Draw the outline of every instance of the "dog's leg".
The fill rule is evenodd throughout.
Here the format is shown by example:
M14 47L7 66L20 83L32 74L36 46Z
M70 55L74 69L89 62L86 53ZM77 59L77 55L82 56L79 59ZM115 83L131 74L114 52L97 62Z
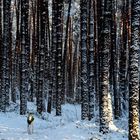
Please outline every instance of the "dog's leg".
M31 124L29 125L28 126L29 133L27 134L31 134Z
M32 124L30 124L30 134L32 134Z
M30 133L29 123L27 126L27 131L29 135Z
M30 134L32 134L32 122L30 125Z
M32 122L29 126L29 134L33 134L33 124Z
M31 134L31 125L29 125L29 134Z
M31 127L32 131L31 129L32 133L33 135L33 123L32 122Z

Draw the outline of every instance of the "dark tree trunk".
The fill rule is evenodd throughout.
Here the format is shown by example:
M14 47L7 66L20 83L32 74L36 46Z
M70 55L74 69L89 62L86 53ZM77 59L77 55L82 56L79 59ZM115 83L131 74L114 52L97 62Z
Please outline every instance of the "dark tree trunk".
M111 72L112 70L112 76L110 73L110 77L112 77L113 90L114 100L114 115L115 119L118 119L120 117L121 109L120 94L117 88L118 87L118 83L117 85L118 81L117 74L118 74L117 72L118 66L117 68L118 63L117 65L118 61L117 62L118 58L117 52L116 41L116 31L117 33L116 26L116 7L115 9L116 5L116 0L112 0L112 14L111 29L111 54L110 67L112 67Z
M20 69L21 67L21 74L20 72L21 77L20 94L20 114L22 115L26 114L27 108L27 104L28 88L28 81L29 83L28 72L29 65L28 58L29 51L28 34L28 19L29 5L29 1L27 0L21 0L21 16L22 14L21 19L21 64Z
M94 99L94 34L93 36L94 31L93 18L94 18L93 13L94 15L93 10L93 1L89 0L89 11L88 15L89 13L88 17L89 21L88 20L89 31L88 36L89 34L88 38L89 36L89 56L88 56L89 58L88 63L89 79L88 85L89 87L88 86L89 90L88 88L89 96L89 120L91 120L93 118L94 114L94 102L95 104Z
M2 70L3 68L2 75L3 73L2 86L2 102L3 104L1 109L2 111L6 111L6 108L9 104L9 95L10 97L9 92L10 84L9 80L10 82L9 71L9 59L10 43L10 10L11 12L10 8L11 0L3 0L3 48L2 46L3 57Z
M51 72L52 70L52 82L53 80L52 87L52 95L53 101L52 105L54 109L56 106L56 53L57 39L57 33L56 29L57 19L56 21L57 13L57 1L55 0L53 0L52 7L52 45L51 43L52 47L51 51L52 53L52 64L51 68L52 66Z
M89 103L88 88L88 79L87 62L87 0L82 0L80 1L81 23L81 40L80 38L81 42L81 98L82 102L81 111L82 115L81 117L84 121L84 119L88 119L89 117L89 106L88 101Z
M38 56L39 54L39 58L38 62L39 63L38 67L39 65L38 71L39 69L38 74L39 74L38 77L38 85L37 100L37 109L38 113L40 113L41 115L41 113L46 111L45 102L45 98L43 89L44 75L43 77L44 73L44 67L45 55L44 50L45 52L45 30L46 20L45 22L46 18L46 4L45 0L41 0L43 1L38 2L38 11L39 17L38 21L39 27L38 34L39 32L38 41L39 41L38 44L39 52Z
M77 98L78 100L77 96L78 98L78 94L77 91L78 93L77 89L78 85L77 86L78 76L78 44L76 44L74 49L73 62L73 92L75 101L78 101Z
M70 103L72 103L74 99L73 88L72 84L73 82L73 78L72 73L73 67L72 63L73 63L72 59L73 55L73 51L72 40L72 20L70 16L69 25L69 29L68 44L69 44L68 47L68 52L67 57L68 61L67 66L68 64L68 86L67 97L67 101Z
M126 64L127 55L126 50L127 52L127 27L126 29L127 25L126 27L127 14L126 3L127 2L123 1L122 17L122 34L121 41L120 56L120 64L119 77L120 75L119 80L120 78L119 84L119 88L120 96L122 97L122 101L121 101L123 109L126 109L126 104L125 106L127 92L126 89L126 76L127 62Z
M2 54L3 56L2 52L3 48L2 50L3 47L2 44L3 46L2 41L2 0L0 0L0 34L1 32L0 37L0 90L2 90L2 58L3 60ZM2 94L0 94L0 112L2 108L2 103L3 105L2 100Z
M111 46L111 0L106 0L105 2L104 0L104 5L103 22L103 27L101 31L101 59L102 57L101 66L101 87L100 104L100 132L104 133L108 133L109 129L109 112L108 108L109 98L108 100L109 92L108 90L109 86L109 50Z
M67 16L66 25L66 31L65 36L64 47L63 56L63 60L62 75L62 89L63 99L66 100L64 99L66 92L65 94L66 89L66 85L67 81L66 83L67 68L66 62L67 58L66 60L67 52L67 47L68 33L69 23L70 19L71 5L71 0L69 0L69 4Z
M63 11L62 13L63 7L63 0L58 0L57 5L57 24L56 28L57 34L57 46L56 61L57 61L56 64L56 69L57 67L56 72L57 76L56 77L56 115L59 116L61 115L61 111L62 97L62 92L61 94L62 90L62 36L63 38L62 29L62 15Z
M97 15L97 1L95 0L93 2L94 17L94 79L95 93L95 107L96 111L98 109L99 101L99 88L98 90L99 86L99 82L98 71L98 57L99 59L98 54L98 30L97 25L98 27L98 22L97 18L98 20Z

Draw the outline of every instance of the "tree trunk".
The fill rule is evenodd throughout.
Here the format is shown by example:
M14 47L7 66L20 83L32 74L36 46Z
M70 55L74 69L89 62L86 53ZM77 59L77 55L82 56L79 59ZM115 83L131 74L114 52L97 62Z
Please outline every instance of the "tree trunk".
M22 115L26 114L27 108L27 104L28 88L28 72L29 62L27 62L28 60L28 56L29 52L27 51L29 51L28 36L28 19L29 5L29 1L27 0L21 0L21 16L22 14L21 19L21 68L20 66L21 70L21 77L20 94L20 114Z
M88 17L89 21L88 20L89 31L88 36L89 34L88 38L89 36L89 54L88 58L89 57L88 63L89 79L88 86L89 90L88 88L89 96L89 120L91 120L93 118L94 114L94 102L95 104L94 99L94 34L93 36L94 31L93 18L94 18L93 13L93 2L90 0L89 1L89 11L88 15L89 13Z
M139 24L140 18L140 1L138 0L132 0L131 3L132 8L131 15L132 16L131 19L131 44L129 52L129 140L138 140L140 139L139 134L139 73L138 68L139 50L139 36L140 22Z
M101 31L102 32L101 35L101 66L101 87L100 104L100 132L104 133L108 133L109 129L109 112L108 108L109 98L108 100L109 93L109 89L108 91L109 85L109 50L111 46L111 14L111 2L110 0L106 0L105 2L104 0L104 5L103 22L103 27Z
M57 5L57 24L56 28L57 34L57 46L56 61L57 61L56 64L56 69L57 67L56 72L57 76L56 77L56 115L59 116L61 115L61 111L62 97L61 93L62 91L62 36L63 38L62 29L62 15L63 11L62 13L63 7L63 0L58 0Z
M11 12L10 8L11 0L3 0L3 62L2 67L3 71L2 72L3 76L2 85L2 102L3 104L1 109L2 111L6 111L6 107L9 105L9 99L10 95L9 92L10 84L9 80L10 82L9 71L9 59L10 43L10 10Z
M53 108L56 108L56 53L57 39L57 33L56 29L57 19L56 21L57 13L57 1L55 0L53 0L52 5L52 44L51 42L52 47L51 52L52 50L52 69L51 67L52 75L52 82L53 80L52 87L52 97L53 95L52 99L53 98L52 104Z
M2 49L3 51L2 47L3 48L2 44L3 46L2 41L2 0L0 0L0 34L1 32L0 37L0 90L2 90L2 61L3 59L2 54L3 56ZM0 94L0 112L2 108L2 94Z
M38 1L38 11L39 20L38 18L39 29L38 31L39 35L38 42L39 40L38 44L39 52L38 56L39 54L39 58L38 63L39 63L38 67L39 65L38 71L39 69L38 74L38 86L37 101L37 109L38 113L40 113L41 115L41 113L46 111L45 102L45 98L43 89L44 75L43 77L44 73L44 67L45 55L44 50L45 52L45 28L46 20L45 22L46 18L45 19L46 15L46 10L45 8L46 4L45 0L41 0L43 1Z
M82 102L81 109L82 117L81 115L82 120L87 119L89 119L89 106L88 102L89 104L88 88L88 79L87 62L87 0L82 0L80 1L81 15L81 98Z
M66 26L66 30L64 44L63 59L62 75L62 89L63 99L66 100L64 99L66 92L65 94L66 88L66 82L67 84L66 80L67 72L67 67L66 63L67 59L66 60L67 56L67 52L68 52L67 48L68 34L69 23L70 19L71 5L71 0L69 0L68 12L67 15Z

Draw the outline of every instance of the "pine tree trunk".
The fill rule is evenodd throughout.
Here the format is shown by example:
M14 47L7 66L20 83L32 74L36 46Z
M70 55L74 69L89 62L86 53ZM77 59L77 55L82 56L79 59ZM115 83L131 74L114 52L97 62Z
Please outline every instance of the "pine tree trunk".
M49 85L50 84L49 82L51 78L50 76L51 76L50 64L52 60L50 60L52 56L50 56L51 49L50 44L50 36L49 21L49 12L48 5L48 1L47 1L43 4L45 4L45 12L44 17L46 21L45 30L45 59L44 63L45 61L44 70L44 95L46 99L48 95L49 97L49 92L51 90L51 93L52 91L52 85L51 88L50 90ZM48 87L49 89L49 90L48 92Z
M52 93L53 83L52 78L53 78L52 63L52 57L53 59L52 54L52 49L50 45L51 41L50 43L51 39L50 41L50 31L49 27L50 29L49 24L50 26L49 21L49 16L48 1L47 3L47 9L46 7L47 12L46 17L47 15L47 20L46 35L46 39L47 37L46 43L48 47L47 48L49 49L46 49L46 53L45 62L49 61L48 62L48 66L49 76L48 74L49 80L49 86L48 97L48 101L47 112L50 113L51 113L52 107L52 99L53 95L52 97L53 93L52 95L53 91ZM47 89L46 90L47 92Z
M68 38L69 36L68 41L69 41L68 45L69 43L68 48L69 48L68 53L68 87L67 98L68 102L72 103L74 99L73 88L72 84L73 82L73 78L72 73L73 67L72 62L73 64L72 60L73 56L73 52L72 39L72 20L70 16L69 23L69 34Z
M89 22L89 26L88 24L89 28L89 58L88 62L89 61L88 65L89 75L89 80L88 85L89 85L88 89L89 87L88 93L89 91L89 120L91 120L93 118L94 114L94 102L95 104L94 99L94 37L93 33L94 29L93 20L94 16L93 18L93 2L90 0L89 1L89 14L88 12L89 16L88 15Z
M36 22L37 8L36 9L37 5L36 7L37 3L37 2L36 0L33 2L32 0L32 10L31 8L32 14L32 25L33 23L32 27L33 25L32 30L32 56L31 67L32 71L31 82L31 101L33 101L33 99L36 95L37 91L37 80L36 76L37 78L37 72L36 74L37 70L37 35L36 31L37 32L36 24L37 20Z
M63 38L62 29L63 29L62 26L62 14L63 4L63 0L58 0L57 5L57 24L56 28L57 34L57 46L56 61L57 59L56 68L57 68L56 71L57 76L56 79L56 115L59 116L61 115L61 111L62 97L61 93L62 91L62 36Z
M22 14L21 19L21 68L20 66L21 70L21 77L20 94L20 114L22 115L26 114L27 108L27 104L28 88L28 66L29 68L28 63L29 65L28 58L29 51L28 36L28 19L29 5L29 1L27 0L21 0L21 16Z
M56 106L56 53L57 39L56 25L57 23L56 16L57 18L57 1L55 0L53 0L52 5L52 44L51 42L52 47L51 52L52 50L52 67L51 72L52 70L52 82L53 80L52 87L52 97L53 95L52 99L53 97L52 105L54 109Z
M2 72L3 76L2 83L2 102L3 104L1 109L3 110L1 111L6 111L6 106L10 105L9 104L9 92L10 84L9 80L10 82L9 71L9 59L10 43L10 8L11 0L3 0L3 62L2 67L3 71Z
M3 48L2 43L2 0L0 0L0 33L1 31L0 38L0 90L2 90L2 58L3 60L2 55L2 46ZM2 104L2 94L0 94L0 110L1 112Z
M15 102L16 104L16 87L17 89L16 84L16 46L13 50L13 45L16 45L13 43L12 42L17 41L12 39L12 35L13 36L12 32L11 33L11 49L9 56L10 55L12 54L10 61L11 59L11 65L10 63L11 67L11 75L10 73L11 77L11 101ZM12 11L11 20L11 31L12 31L12 27L14 14L14 11ZM16 5L16 0L14 4Z
M67 47L68 33L69 23L70 19L71 5L71 0L69 0L68 12L67 15L66 26L66 30L64 44L63 59L62 75L62 93L64 97L63 97L64 99L66 92L65 94L66 89L66 85L67 81L66 83L67 70L66 59L67 61L66 57L67 59L67 51L68 53Z
M87 0L82 0L80 1L81 15L81 96L82 104L81 109L82 117L81 115L82 120L87 119L89 119L89 106L88 102L89 104L88 88L88 79L87 62Z
M46 5L45 0L41 0L43 1L38 2L38 11L39 17L38 21L39 27L38 33L39 32L38 40L39 42L38 41L39 55L38 53L39 57L39 61L38 59L39 63L38 61L39 65L37 66L39 66L38 71L39 69L38 74L39 74L38 77L38 86L37 101L37 109L38 113L40 113L41 115L41 113L46 111L45 102L45 98L43 89L44 75L44 67L45 55L44 50L45 52L45 29L46 25L45 27L46 21L45 22L46 18L46 11L45 7Z
M140 139L139 134L139 73L138 68L139 50L139 45L140 41L139 39L140 19L140 0L132 0L131 3L132 8L131 13L131 33L131 44L129 52L129 140L138 140Z
M109 86L109 50L111 46L111 21L111 2L110 0L106 0L105 2L104 0L104 4L103 23L103 27L101 31L102 32L101 37L102 41L101 39L101 67L101 87L100 104L100 132L104 133L108 133L109 129L109 112L108 108L109 98L108 100L109 92L108 90Z
M32 30L32 56L31 67L32 71L31 86L31 100L33 103L33 99L35 96L36 91L35 80L35 72L36 58L36 51L37 53L36 49L37 51L36 40L36 33L35 35L36 31L36 1L34 2L32 2L32 20L33 24L32 27L33 25Z
M114 115L115 119L118 119L120 117L121 105L120 98L120 94L117 88L118 84L117 86L118 81L117 74L117 67L118 69L117 65L118 61L117 62L118 58L117 52L116 41L116 31L117 33L116 26L116 7L115 9L116 5L116 0L113 0L112 3L112 14L111 29L111 38L112 42L111 43L111 55L110 66L112 66L112 73L113 87L114 103Z
M97 19L97 1L95 0L93 2L94 17L94 36L93 34L94 38L94 82L95 90L94 88L95 92L95 109L97 110L98 109L99 101L99 93L98 95L99 91L98 89L99 85L98 87L99 82L98 77L98 62L97 64L98 60L98 31L97 24L98 26L97 22L98 24Z
M75 102L77 99L77 94L78 96L77 89L77 85L78 87L77 82L78 80L77 79L78 71L77 73L78 65L78 48L77 50L78 46L77 44L74 49L73 62L73 91Z
M15 54L15 64L16 64L15 68L16 82L15 80L17 88L19 91L20 89L20 60L21 46L20 45L21 41L20 38L21 40L20 35L20 1L17 0L16 3L16 39Z
M126 109L126 104L125 106L127 92L126 89L126 67L127 69L126 61L127 57L126 53L127 43L127 36L126 21L126 15L127 17L126 9L127 11L126 7L126 3L127 2L123 1L122 17L122 34L121 41L120 56L120 62L119 66L120 64L119 77L120 75L119 80L120 78L119 84L119 88L120 96L122 97L122 101L121 102L123 106L122 105L123 109L127 110Z
M12 60L12 76L11 89L11 100L16 103L16 49L14 49L12 53L13 53Z
M97 17L97 39L95 51L95 62L96 68L95 73L96 79L95 77L96 81L96 86L95 84L96 90L96 110L97 110L100 103L100 99L98 98L100 98L101 86L100 82L101 80L101 67L100 69L101 63L101 33L103 21L103 4L101 4L105 1L103 0L97 0L99 1L95 1L95 3L94 7L97 7L97 11L94 11L98 14L94 17Z

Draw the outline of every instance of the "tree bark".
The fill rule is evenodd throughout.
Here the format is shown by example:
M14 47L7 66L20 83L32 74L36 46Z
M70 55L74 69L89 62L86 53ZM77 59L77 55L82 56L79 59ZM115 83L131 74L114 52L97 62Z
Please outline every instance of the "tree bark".
M132 8L131 13L131 33L131 44L129 52L129 140L138 140L140 139L139 134L139 73L138 68L139 50L139 36L140 22L139 24L140 18L140 0L132 0L131 3Z

